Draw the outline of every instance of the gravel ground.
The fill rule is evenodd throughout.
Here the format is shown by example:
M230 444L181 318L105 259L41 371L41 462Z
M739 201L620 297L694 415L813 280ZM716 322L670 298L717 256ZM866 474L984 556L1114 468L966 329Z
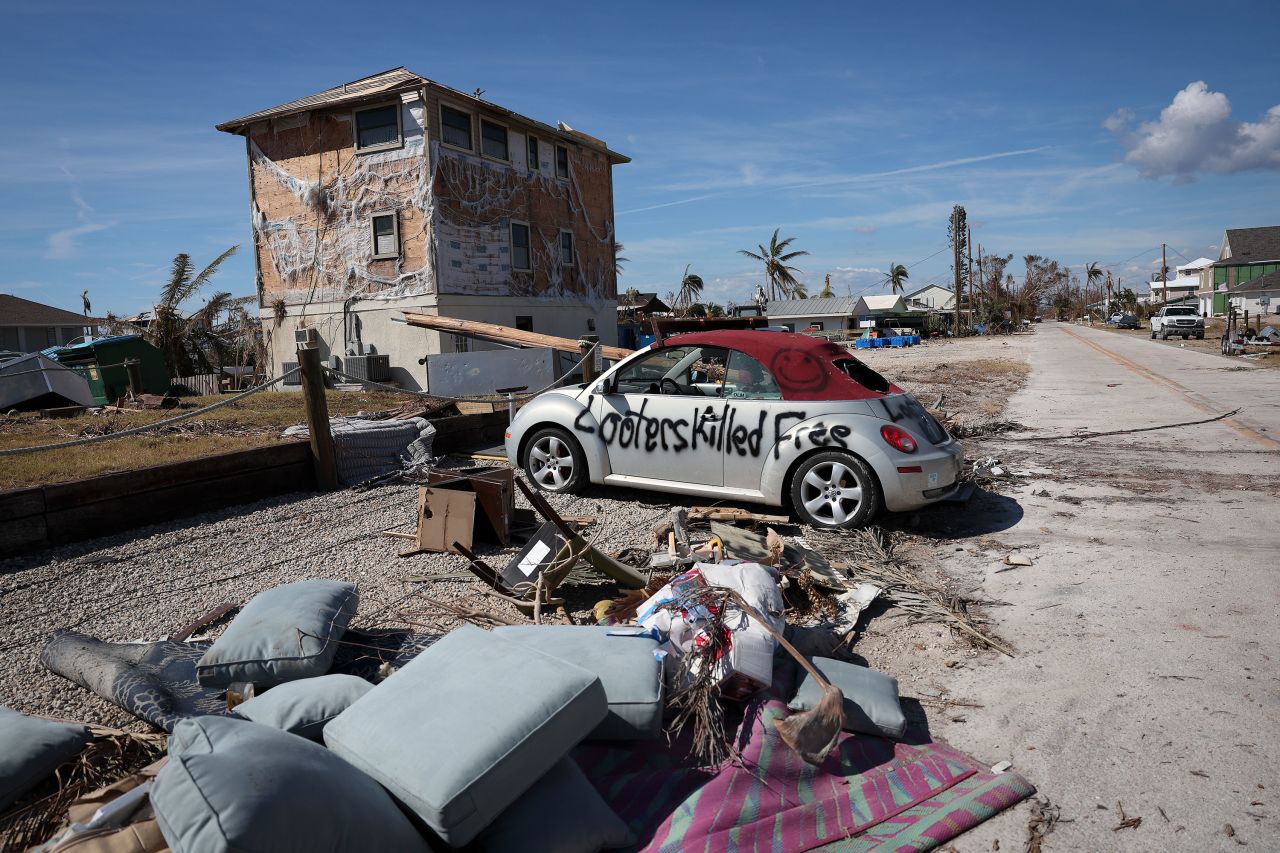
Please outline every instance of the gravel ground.
M409 583L413 576L466 571L463 558L445 553L397 557L409 543L380 535L384 529L412 532L417 499L415 486L387 486L363 493L295 494L0 562L0 704L24 712L122 727L135 721L113 706L43 668L37 657L45 640L56 628L71 628L108 641L155 640L183 626L224 601L242 602L259 592L284 583L318 577L358 582L362 597L355 625L392 625L388 611L424 612L429 608L414 599L422 593L442 600L461 601L516 618L516 609L480 593L479 582L461 578ZM599 490L583 497L550 497L562 514L591 515L599 520L588 532L593 542L609 552L647 543L654 523L669 511L669 500L630 492L619 500ZM593 601L616 594L607 582L598 588L576 588L571 604L581 616ZM478 546L477 553L495 568L504 565L519 549ZM448 618L431 620L445 629L457 624Z

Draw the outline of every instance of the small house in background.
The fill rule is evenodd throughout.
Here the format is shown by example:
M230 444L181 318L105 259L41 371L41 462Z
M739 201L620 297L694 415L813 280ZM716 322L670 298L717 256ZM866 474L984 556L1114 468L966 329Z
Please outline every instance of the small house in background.
M1153 275L1149 283L1149 303L1156 305L1188 302L1193 304L1197 302L1197 293L1201 285L1201 274L1215 264L1214 259L1202 257L1190 263L1177 266L1174 277L1164 281L1158 273Z
M551 126L469 94L441 85L400 67L219 124L216 129L243 137L249 166L249 190L260 317L273 374L295 359L295 330L311 328L322 354L355 373L417 389L427 384L426 355L489 347L450 334L405 326L403 310L492 323L570 338L596 332L606 344L615 344L617 299L612 168L630 161L600 140L560 123Z
M954 291L934 283L902 295L908 306L916 310L947 311L954 311Z
M1202 315L1225 315L1230 304L1242 311L1247 309L1256 314L1263 305L1259 301L1265 300L1272 311L1280 294L1280 287L1274 274L1280 271L1280 225L1226 230L1218 260L1200 271L1198 288L1196 294Z
M0 294L0 352L23 354L42 351L50 347L73 343L92 333L94 327L100 321L73 312L7 294Z
M768 303L767 314L770 325L784 327L794 332L815 331L829 334L856 330L861 298L849 296L820 298L773 300ZM853 337L860 333L854 332Z

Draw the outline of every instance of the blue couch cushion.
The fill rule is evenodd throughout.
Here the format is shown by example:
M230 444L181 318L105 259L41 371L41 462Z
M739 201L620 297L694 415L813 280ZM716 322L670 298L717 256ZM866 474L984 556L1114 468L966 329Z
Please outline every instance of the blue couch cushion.
M313 678L302 679L279 685L236 706L235 713L247 719L314 740L320 740L324 726L372 688L371 683L357 676L341 674L330 674Z
M365 695L324 728L324 741L333 752L374 778L453 847L467 844L559 761L607 716L608 706L601 683L594 673L466 624L441 639Z
M25 715L4 707L0 707L0 812L4 811L26 792L52 774L59 766L77 755L91 738L84 726L59 723Z
M623 821L603 799L572 758L565 758L559 762L489 826L477 839L474 846L482 853L509 853L514 850L529 853L594 853L598 850L630 846L637 840Z
M906 719L900 705L897 679L866 667L829 658L815 657L810 659L818 671L834 686L840 689L844 697L844 730L898 739L902 737L906 728ZM822 690L809 674L800 667L800 680L795 697L789 704L790 709L796 711L811 710L821 700Z
M331 665L340 639L357 608L358 594L354 584L327 580L308 580L280 586L258 594L249 602L197 663L197 677L201 685L207 687L224 687L240 681L269 686L297 679L325 675Z
M655 655L659 643L648 634L627 634L628 628L596 626L545 625L497 627L494 633L510 641L535 649L593 672L600 678L609 707L608 716L587 738L601 740L627 740L656 738L662 731L663 709L663 678L662 665Z
M358 850L380 850L425 853L431 849L410 820L376 782L317 744L265 725L225 717L203 716L180 721L169 740L169 761L156 775L150 797L161 832L174 853L258 853L318 853Z

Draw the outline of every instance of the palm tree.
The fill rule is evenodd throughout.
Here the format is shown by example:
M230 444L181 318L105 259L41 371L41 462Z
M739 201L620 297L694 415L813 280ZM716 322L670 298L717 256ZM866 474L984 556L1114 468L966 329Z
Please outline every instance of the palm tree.
M834 296L831 285L831 277L829 273L825 275L824 286L818 297L821 298L830 298Z
M909 272L907 267L901 264L890 263L889 270L883 277L883 285L890 288L892 294L897 294L905 291L905 283L909 278Z
M183 316L181 306L215 275L222 262L237 252L239 247L233 245L196 274L188 254L180 253L174 258L170 279L163 289L160 301L155 307L154 319L146 335L149 341L162 351L171 378L190 375L199 370L209 370L213 365L209 357L224 355L228 345L217 333L218 316L244 302L225 292L216 292L200 310L188 318Z
M748 250L739 250L739 253L762 263L769 289L769 299L776 299L779 295L786 296L793 295L799 284L795 277L795 273L802 272L798 268L788 265L788 261L810 254L804 250L787 252L789 246L796 238L790 237L780 241L779 236L780 228L775 228L768 249L762 244L758 246L759 253ZM804 290L801 285L800 292Z
M687 311L696 302L704 287L704 283L700 276L688 273L691 265L687 265L682 278L673 308L679 308Z
M614 255L615 275L621 275L623 271L623 264L629 263L629 259L621 255L625 248L623 244L615 242L613 247Z
M1084 302L1087 310L1089 289L1094 283L1102 280L1105 274L1097 262L1092 262L1086 266L1086 272Z

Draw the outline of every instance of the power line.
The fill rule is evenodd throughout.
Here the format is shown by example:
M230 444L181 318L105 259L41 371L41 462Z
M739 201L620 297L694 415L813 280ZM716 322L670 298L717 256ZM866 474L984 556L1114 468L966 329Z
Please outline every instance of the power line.
M928 257L927 257L907 265L908 270L909 269L935 257L940 254L948 250L951 246L945 246Z

